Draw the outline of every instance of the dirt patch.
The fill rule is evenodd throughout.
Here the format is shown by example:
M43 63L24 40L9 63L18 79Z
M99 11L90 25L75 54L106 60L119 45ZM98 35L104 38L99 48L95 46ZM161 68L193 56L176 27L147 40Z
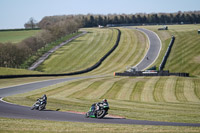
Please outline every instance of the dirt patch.
M200 55L196 56L195 56L192 61L195 63L200 64Z
M159 37L160 37L162 41L164 41L170 38L171 37L170 33L169 33L165 31L158 31Z

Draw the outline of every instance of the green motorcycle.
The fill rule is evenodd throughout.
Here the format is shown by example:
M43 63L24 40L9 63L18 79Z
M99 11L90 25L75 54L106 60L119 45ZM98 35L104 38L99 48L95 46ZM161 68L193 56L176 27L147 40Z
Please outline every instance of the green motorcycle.
M100 119L104 117L104 116L108 114L109 106L109 104L107 103L101 103L97 104L93 104L90 109L86 114L86 116L85 114L86 118L90 118L88 117L92 118L96 118Z

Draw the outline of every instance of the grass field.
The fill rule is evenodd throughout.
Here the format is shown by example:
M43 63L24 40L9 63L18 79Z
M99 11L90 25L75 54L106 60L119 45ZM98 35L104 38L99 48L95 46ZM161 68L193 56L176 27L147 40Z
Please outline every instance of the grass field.
M172 35L175 35L176 40L165 69L168 69L172 72L189 72L194 76L190 77L176 77L172 76L168 77L112 77L113 72L121 72L125 70L127 66L132 66L138 63L143 57L148 47L148 41L144 34L135 30L120 28L122 33L120 42L118 48L104 61L100 67L85 75L110 75L102 77L89 79L85 79L63 83L44 88L27 93L5 98L8 101L19 104L31 106L37 98L41 96L45 93L48 97L47 109L66 111L72 110L77 111L86 112L93 103L99 101L104 98L108 99L111 108L108 113L122 116L133 119L178 122L183 122L200 123L200 78L199 69L200 65L198 61L199 59L199 49L197 31L200 25L174 25L169 27L169 31L158 31L157 28L161 26L146 26L144 27L155 31L159 36L163 44L161 55L164 55ZM200 128L182 127L142 126L133 126L125 125L119 126L106 124L106 126L99 124L96 125L99 126L108 127L101 130L118 131L122 131L132 132L132 130L138 132L199 132ZM88 29L93 31L89 34L98 34L96 40L102 36L101 29ZM154 65L158 65L162 61L162 56L160 56ZM98 131L100 128L93 126L97 124L84 124L92 127ZM59 128L63 129L59 122L54 122L57 124L54 128ZM109 35L111 34L109 30L103 29L105 34ZM78 129L88 132L91 130L85 129L83 123L83 127ZM93 35L84 39L85 41L92 40ZM76 58L75 62L80 62L80 66L84 66L78 58ZM70 123L73 130L76 126L76 123ZM15 120L15 121L21 121L22 126L25 120ZM7 121L11 123L10 119L4 120L3 124ZM73 68L69 68L67 71L76 70ZM99 41L99 45L104 44ZM53 59L54 55L48 59ZM95 43L90 43L91 45L95 45ZM26 130L32 130L30 127ZM46 129L48 130L55 131L52 129Z
M131 133L135 132L140 133L156 133L160 132L169 133L188 133L190 132L195 133L199 133L199 127L183 127L163 126L152 126L140 125L136 125L106 124L85 123L71 122L58 122L52 121L34 120L16 119L0 118L0 124L1 122L0 128L0 132L3 133L23 132L30 133L36 132L45 133L66 132L75 133L79 132L88 133L100 133L104 132L115 133Z
M11 42L16 43L21 41L29 37L34 35L40 31L41 30L29 30L25 31L0 31L0 42L4 43L7 42Z

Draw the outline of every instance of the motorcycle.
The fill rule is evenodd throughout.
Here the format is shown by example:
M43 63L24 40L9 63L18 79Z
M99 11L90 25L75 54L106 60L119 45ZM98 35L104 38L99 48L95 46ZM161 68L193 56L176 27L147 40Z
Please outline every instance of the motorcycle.
M33 105L31 108L31 110L32 110L36 109L40 111L45 109L46 103L46 101L42 99L37 99L37 100Z
M89 111L85 114L85 117L88 118L88 117L101 119L102 118L106 115L108 114L109 106L109 104L107 103L101 103L95 106L95 111L92 106Z

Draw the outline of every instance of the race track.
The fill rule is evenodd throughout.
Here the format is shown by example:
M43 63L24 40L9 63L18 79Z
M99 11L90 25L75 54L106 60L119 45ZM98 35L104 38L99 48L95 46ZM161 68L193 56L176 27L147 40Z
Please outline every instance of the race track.
M125 28L131 29L135 29L139 31L144 33L147 37L149 42L149 48L145 56L144 57L137 65L136 65L132 67L137 68L138 71L142 71L146 69L148 67L155 62L158 57L160 53L160 51L162 46L161 41L157 34L152 31L146 29L140 28L127 27Z
M122 124L128 124L149 125L155 125L176 126L193 126L200 127L200 123L184 123L164 122L155 121L137 120L125 119L110 117L106 117L103 119L85 118L83 114L79 114L66 112L55 111L49 110L40 111L34 110L30 110L30 107L27 107L13 104L5 102L2 99L0 102L0 117L16 118L29 119L49 120L58 121L65 121L78 122L97 123L101 123ZM0 88L0 98L12 95L26 92L44 87L46 87L55 84L67 81L79 79L83 79L97 77L95 76L85 76L81 77L71 77L59 79L42 81L21 85L10 87L4 88ZM147 53L152 62L150 62L150 64L154 61L149 52L149 54ZM160 53L156 53L154 59L158 58L156 56ZM147 35L151 41L152 37L147 34ZM147 66L143 65L142 64L141 69L142 69ZM142 32L146 32L149 30L145 30ZM150 48L154 48L153 44ZM141 64L138 64L139 68ZM151 42L150 45L152 44ZM142 63L143 61L140 62Z
M105 117L104 119L86 118L82 114L78 114L65 112L56 111L48 110L42 111L34 110L30 110L30 107L21 106L7 103L1 101L0 104L0 117L16 118L31 119L47 120L60 121L82 122L93 123L101 123L120 124L128 124L147 125L157 125L176 126L200 126L200 124L181 123L163 122L151 121L139 120L123 119L119 118Z

